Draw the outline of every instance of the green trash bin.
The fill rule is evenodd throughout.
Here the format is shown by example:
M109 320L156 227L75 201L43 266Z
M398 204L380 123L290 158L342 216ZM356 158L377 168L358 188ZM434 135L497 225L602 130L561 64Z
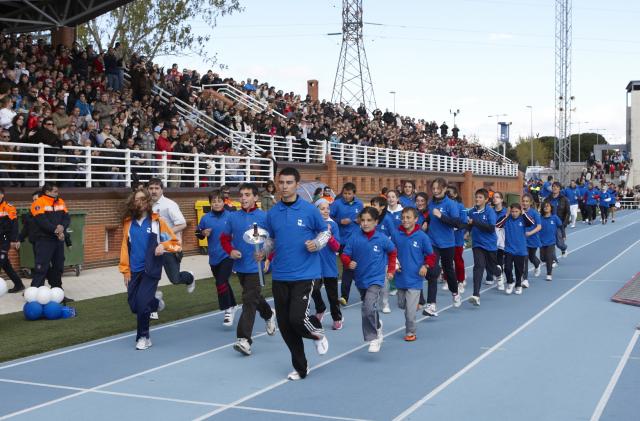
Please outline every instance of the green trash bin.
M70 211L69 214L71 219L69 227L67 230L71 239L72 247L65 247L65 267L72 267L75 272L76 276L79 276L84 262L84 229L86 216L86 212L82 211ZM35 264L34 254L32 245L26 238L19 249L20 263L20 269L29 275ZM24 215L31 211L28 209L18 209L19 219L19 228L21 231L24 223Z

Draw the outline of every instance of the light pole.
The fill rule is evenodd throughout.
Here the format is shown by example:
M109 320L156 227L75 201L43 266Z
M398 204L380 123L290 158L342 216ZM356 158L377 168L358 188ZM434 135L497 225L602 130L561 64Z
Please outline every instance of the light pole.
M528 108L530 112L530 152L531 156L530 161L530 165L533 166L534 164L534 156L533 139L532 120L533 110L533 106L527 104L526 108Z
M454 115L453 116L453 125L455 128L456 124L456 116L460 114L460 109L456 109L454 110L450 109L450 114Z
M389 93L393 95L393 109L394 115L396 112L396 91L390 91Z
M492 118L495 117L496 119L496 139L498 143L498 149L500 144L499 129L499 118L501 117L505 117L508 115L506 114L495 114L493 115L489 115L488 118ZM506 156L506 141L503 146L503 156Z
M590 122L586 121L582 122L579 121L571 124L577 124L578 126L578 158L577 162L581 162L581 124L587 124Z

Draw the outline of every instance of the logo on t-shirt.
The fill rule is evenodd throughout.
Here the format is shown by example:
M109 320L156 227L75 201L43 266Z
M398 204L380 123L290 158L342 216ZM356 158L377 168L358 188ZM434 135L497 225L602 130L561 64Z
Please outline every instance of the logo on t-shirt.
M379 252L380 251L378 245L374 245L373 247L373 251L375 252Z
M302 219L298 219L297 221L297 225L301 227L305 226L304 225L303 221Z
M416 248L420 247L418 246L418 242L417 241L413 241L413 242L412 246Z

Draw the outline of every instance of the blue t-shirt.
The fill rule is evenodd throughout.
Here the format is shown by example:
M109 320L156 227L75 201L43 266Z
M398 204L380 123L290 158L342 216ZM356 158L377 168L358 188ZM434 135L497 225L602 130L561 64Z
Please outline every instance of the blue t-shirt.
M585 194L586 198L585 204L589 206L593 206L598 205L598 199L595 197L600 194L600 190L596 187L595 187L591 189L587 189Z
M529 208L526 212L536 224L526 229L527 232L534 230L537 226L541 224L541 218L540 214L537 210L533 208ZM539 237L539 233L534 234L534 235L527 237L526 242L528 248L537 248L541 247L540 239Z
M474 207L468 210L467 214L468 218L471 218L474 222L471 227L472 245L473 249L477 247L489 251L497 251L497 235L495 229L490 232L485 231L477 227L474 223L477 221L481 223L495 226L497 220L497 216L493 208L486 204L485 207L481 209Z
M378 225L376 229L379 230L388 237L391 238L392 234L396 229L396 227L393 218L389 213L390 212L385 212L385 215L382 220Z
M540 192L540 197L544 198L543 199L548 197L552 192L552 183L548 181L545 181L543 185Z
M267 212L266 227L275 244L275 256L272 266L272 278L276 281L293 281L318 279L322 276L320 256L318 252L308 252L304 242L315 239L318 234L328 230L326 221L324 221L318 209L313 205L305 201L298 196L293 204L286 205L281 201L275 204L273 208Z
M386 274L386 268L388 260L387 254L394 251L395 247L389 238L385 235L376 230L370 239L365 233L359 230L345 243L344 254L350 256L352 261L357 263L354 276L356 285L359 289L366 289L372 285L384 286Z
M397 229L401 224L401 216L403 208L400 204L395 211L391 211L388 207L387 209L387 213L390 217L390 219L393 225L393 230Z
M548 217L542 217L541 220L542 229L539 233L542 246L550 246L556 244L556 232L558 228L562 226L562 222L557 215L554 214Z
M574 188L568 187L563 190L563 194L567 197L568 200L570 205L574 205L578 204L578 202L581 192L580 194L580 189L577 187Z
M408 289L422 289L425 278L419 275L420 267L425 264L425 257L433 253L431 242L427 234L419 228L409 235L403 230L396 230L392 238L394 244L397 250L397 258L400 264L401 270L395 273L395 284L397 288Z
M328 245L318 252L320 255L322 278L337 278L338 274L338 271L336 259L336 254ZM325 221L330 230L332 235L339 244L341 240L338 226L333 220L329 219L330 220Z
M527 238L525 234L527 229L527 224L524 217L522 215L515 219L511 216L507 216L504 226L505 234L505 252L517 256L528 256L527 243Z
M608 207L613 204L615 204L615 200L613 200L608 190L605 190L600 193L599 205L604 207Z
M203 215L198 225L199 230L211 229L211 232L208 238L208 243L209 265L216 265L229 256L221 246L220 237L225 230L228 223L230 213L227 210L217 214L212 211Z
M223 233L232 236L232 248L241 252L242 258L234 260L233 271L240 273L246 273L250 274L258 272L257 264L254 258L255 246L244 241L243 236L246 231L253 228L253 224L256 222L259 228L266 228L266 223L267 213L259 209L248 211L242 209L229 213L228 222ZM276 259L281 258L278 255Z
M462 247L465 245L465 241L464 237L467 231L465 227L461 228L454 228L454 232L455 244L456 247ZM453 201L457 204L459 212L458 219L460 222L466 224L467 220L467 211L462 202Z
M345 241L355 232L359 230L360 228L356 221L359 214L364 208L363 202L356 197L350 202L346 202L342 196L333 202L330 206L330 217L338 224L342 240ZM352 222L347 225L342 225L340 220L349 218Z
M458 220L459 218L459 208L456 203L446 196L441 199L436 201L435 198L429 201L428 208L430 216L430 223L428 229L428 234L434 246L440 248L450 248L455 246L455 242L454 227L443 222L438 218L434 216L433 211L437 207L443 215Z
M151 219L148 215L140 224L135 220L131 221L129 233L129 263L131 273L141 272L145 270L145 262L147 251L152 234L151 225Z
M403 208L410 207L416 207L415 200L415 195L410 196L410 197L403 194L404 195L400 195L399 200L399 202Z

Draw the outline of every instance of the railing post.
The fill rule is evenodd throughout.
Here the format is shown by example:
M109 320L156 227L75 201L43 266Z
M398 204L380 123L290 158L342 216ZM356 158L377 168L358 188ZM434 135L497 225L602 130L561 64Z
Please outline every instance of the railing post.
M222 154L220 163L221 175L221 185L225 185L226 183L226 165L225 156L223 155Z
M386 167L389 168L390 166L390 157L389 148L385 148L385 159Z
M274 169L273 160L269 159L269 180L273 180L275 178Z
M290 138L285 138L286 140L286 144L288 152L288 161L293 161L293 144L291 138L289 137Z
M193 171L194 176L193 180L195 189L200 187L200 158L199 154L195 154L194 157L194 173Z
M365 167L369 165L367 164L368 160L368 148L366 145L364 148L363 157L364 163L363 163Z
M270 148L272 156L274 159L278 159L276 158L275 147L275 138L272 136L270 139Z
M161 165L162 165L161 170L161 175L163 182L165 186L168 186L168 161L167 152L163 150L162 154L162 158Z
M91 148L86 148L85 151L85 186L88 188L92 187L92 161Z
M395 155L396 163L395 168L399 169L400 167L400 151L396 149L395 151Z
M378 167L379 165L379 149L378 147L374 147L374 152L375 166Z
M126 187L131 187L131 150L126 148L125 153L125 183Z
M424 171L426 168L426 154L422 153L421 152L421 157L422 157L421 161L422 161L421 165L421 169Z
M352 145L352 165L356 166L357 164L357 145Z
M43 186L45 183L45 155L44 157L45 151L45 146L43 143L39 143L38 146L38 180L39 186Z
M345 155L344 150L344 144L342 143L340 143L340 164L343 165L345 164L344 155Z
M245 182L251 182L251 162L249 157L246 158L245 169Z
M305 153L306 157L305 156L306 163L309 163L310 161L310 153L311 147L309 144L309 147L305 149ZM308 142L307 143L308 145Z

